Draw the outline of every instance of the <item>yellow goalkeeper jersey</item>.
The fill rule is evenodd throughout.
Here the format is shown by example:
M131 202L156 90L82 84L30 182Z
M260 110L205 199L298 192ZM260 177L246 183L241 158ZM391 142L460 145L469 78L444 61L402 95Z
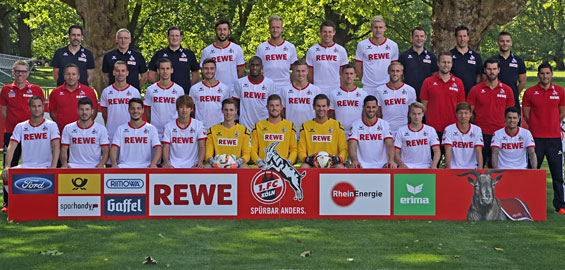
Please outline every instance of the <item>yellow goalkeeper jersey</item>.
M217 155L226 154L232 154L239 158L243 158L246 162L250 159L251 143L249 130L244 126L237 124L230 128L226 128L220 123L210 128L207 133L206 152L206 160Z
M256 163L258 158L265 161L265 154L264 149L274 142L279 142L278 146L276 147L277 151L281 157L289 160L293 163L295 162L297 155L297 151L296 130L294 124L290 121L283 119L278 123L273 124L267 120L263 120L256 123L252 131L251 159Z
M299 159L302 161L308 156L319 152L324 151L332 155L337 155L341 157L344 162L348 154L347 144L342 124L336 120L330 118L323 124L318 124L315 120L311 120L304 122L300 129L299 135L300 135L298 154Z

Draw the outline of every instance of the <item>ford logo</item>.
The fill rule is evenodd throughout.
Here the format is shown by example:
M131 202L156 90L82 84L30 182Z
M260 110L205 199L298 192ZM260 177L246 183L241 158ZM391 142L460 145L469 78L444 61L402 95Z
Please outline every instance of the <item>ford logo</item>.
M110 189L142 189L144 186L144 181L140 179L108 179L106 182L106 187Z
M43 191L48 189L52 187L53 183L49 180L43 178L35 177L29 177L27 178L19 179L14 183L15 187L21 190L26 191Z

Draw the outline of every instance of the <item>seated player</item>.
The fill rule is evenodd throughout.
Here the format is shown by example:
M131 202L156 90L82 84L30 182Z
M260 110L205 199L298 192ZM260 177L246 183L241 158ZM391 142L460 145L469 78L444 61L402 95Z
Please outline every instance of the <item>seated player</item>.
M210 128L207 133L206 152L207 168L211 168L214 164L215 157L218 155L227 154L233 154L236 158L236 164L238 168L247 168L247 162L250 158L251 148L251 143L250 134L247 128L235 122L235 117L237 113L237 101L229 97L222 102L222 110L224 117L224 121Z
M152 125L141 119L144 112L143 101L138 98L133 98L129 100L129 107L130 121L118 127L112 141L112 146L110 152L110 156L112 167L117 168L157 168L157 164L161 158L162 150L157 129ZM119 152L119 160L118 157L118 150Z
M269 115L268 119L257 122L254 127L252 133L252 140L251 155L253 160L258 166L263 168L265 165L265 149L272 143L279 143L276 148L279 155L283 158L289 160L291 165L295 162L297 155L297 151L296 130L294 124L288 120L282 118L282 109L283 109L281 97L275 94L268 97L267 102L267 108Z
M331 101L330 106L330 117L335 119L343 125L346 131L350 132L351 124L362 115L363 108L362 103L367 95L367 92L355 86L354 81L356 77L356 73L355 66L351 64L347 64L341 68L341 83L340 87L330 92L329 97Z
M300 129L300 134L298 154L299 159L303 162L301 168L308 168L313 167L314 158L319 151L324 151L330 154L332 159L332 166L335 168L345 168L344 164L348 150L343 127L341 123L334 119L329 119L328 114L330 99L324 94L318 94L314 99L313 105L315 112L315 118L304 123Z
M363 108L363 113L362 118L355 121L352 125L348 135L348 146L351 163L351 168L396 168L397 166L394 160L394 142L388 122L377 117L378 106L376 97L369 95L364 99Z
M535 153L535 143L532 135L530 131L526 129L518 127L518 124L520 120L519 110L515 107L507 107L505 110L505 121L506 127L495 131L494 134L491 145L492 149L492 164L494 169L526 169L528 166L527 160L529 157L530 166L528 167L535 169L537 168L537 157Z
M56 123L44 118L44 102L42 97L38 96L33 96L28 101L30 112L30 120L25 121L17 124L12 135L8 146L5 165L2 175L3 179L8 180L8 172L18 143L21 143L22 151L22 161L20 165L15 167L26 168L56 168L60 150L60 137L58 127Z
M443 133L442 145L445 147L445 165L447 169L474 169L483 167L482 147L484 146L481 128L475 125L470 123L472 112L470 104L466 102L461 102L456 105L456 112L457 122L446 127Z
M205 141L207 137L206 132L202 122L190 117L192 111L194 107L193 98L187 95L183 95L176 100L176 106L178 114L178 118L170 122L165 125L164 133L162 139L163 148L162 163L162 168L204 168L203 164L205 153Z
M94 112L92 100L88 97L83 97L78 102L78 110L79 120L65 126L61 137L61 151L60 156L62 168L104 168L109 156L109 142L107 130L103 125L94 121L92 116Z
M414 102L409 107L409 112L410 124L399 128L395 137L394 143L396 148L395 153L395 159L400 168L420 168L422 169L429 168L436 169L439 162L440 154L439 139L435 130L433 127L423 124L422 121L425 112L425 108L423 104L419 102ZM433 160L432 157L432 152L433 150Z

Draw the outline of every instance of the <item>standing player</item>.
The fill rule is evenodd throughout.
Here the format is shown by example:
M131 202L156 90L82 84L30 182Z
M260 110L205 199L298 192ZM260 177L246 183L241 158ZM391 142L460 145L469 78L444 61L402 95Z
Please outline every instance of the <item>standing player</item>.
M319 32L321 37L321 42L311 47L307 52L306 61L309 68L308 77L308 81L321 89L322 93L328 94L331 91L339 87L340 83L340 67L348 63L348 56L344 47L334 42L333 38L334 38L336 31L336 27L334 22L326 20L321 24Z
M105 79L108 84L113 84L115 81L115 77L113 74L114 66L117 61L123 61L126 65L128 71L127 82L138 90L144 85L148 77L145 59L140 52L130 49L129 47L131 43L131 32L123 27L116 32L116 38L117 48L105 54L103 58L102 71L104 73Z
M282 92L284 88L288 87L291 83L289 70L294 62L297 61L297 54L295 46L282 38L283 29L283 19L277 15L272 15L268 21L271 38L257 47L256 55L260 57L264 65L264 75L274 81L277 92Z
M409 85L404 83L402 79L404 70L402 65L398 62L392 62L388 68L388 72L390 80L388 83L377 88L376 95L378 103L378 109L377 116L382 118L389 123L392 135L395 136L396 132L400 127L408 124L408 109L409 105L416 101L416 91Z
M280 94L283 100L283 104L285 108L285 118L294 123L294 127L300 127L305 122L314 118L315 114L313 107L313 98L322 92L317 86L310 84L307 80L309 70L305 60L297 60L292 67L293 71L292 75L295 81L291 85L284 88Z
M112 72L115 79L115 82L103 90L100 100L100 105L102 116L106 124L106 128L108 132L109 139L112 139L117 127L128 122L129 120L128 105L130 98L141 98L139 90L127 83L128 69L126 62L122 61L116 61Z
M457 122L446 127L446 128L443 134L442 144L445 149L445 165L447 169L470 169L483 168L482 146L484 146L482 132L479 127L470 123L472 112L471 106L466 102L457 103L456 112Z
M257 56L253 56L249 61L249 74L247 77L241 78L236 82L233 94L233 98L239 101L240 113L239 122L248 129L251 129L258 121L266 119L268 117L267 104L267 98L273 94L277 94L273 81L262 74L262 60Z
M184 95L177 99L176 106L178 113L178 119L171 121L165 125L162 141L163 145L163 168L204 168L203 162L205 156L206 138L207 138L206 131L201 121L191 118L191 113L194 107L194 102L190 96Z
M103 125L96 122L92 119L93 109L93 102L89 97L79 99L78 106L79 121L68 124L64 129L61 138L61 151L60 156L62 168L104 168L109 156L109 142L107 130ZM70 155L67 154L69 150Z
M505 118L504 113L506 108L514 105L514 99L512 89L498 80L498 76L500 69L500 64L495 58L489 58L484 64L484 72L486 75L486 80L472 88L468 94L467 101L471 106L474 113L474 124L480 127L483 133L484 146L483 153L484 163L490 168L492 167L491 160L491 149L490 144L495 131L505 126Z
M541 168L545 156L551 173L553 184L554 194L553 205L560 214L565 214L565 195L563 175L563 151L560 139L561 134L559 126L561 121L565 118L565 93L563 88L552 83L553 74L551 65L547 63L542 63L538 68L538 84L526 90L523 97L523 109L524 119L527 123L534 138L536 146L537 168Z
M81 46L81 42L83 41L83 27L78 25L72 25L68 31L68 38L70 42L68 46L58 49L55 53L50 64L53 68L53 77L57 84L57 86L61 86L65 82L64 75L65 67L70 64L76 65L80 76L80 83L84 85L89 85L94 79L94 72L95 64L93 55L91 51Z
M396 163L399 164L399 168L416 168L425 169L427 168L436 169L440 158L440 144L439 139L434 128L422 123L425 111L425 107L422 103L416 102L411 104L409 110L410 124L400 128L395 136L394 143L396 149L395 154ZM431 149L433 152L433 160L432 155Z
M482 59L479 53L470 49L468 46L469 38L469 29L465 26L461 25L456 27L455 31L456 47L450 50L453 60L453 64L451 69L451 73L462 80L465 88L465 95L467 96L472 87L481 81L482 68Z
M247 168L247 161L249 161L251 153L251 140L249 131L245 126L235 123L235 117L237 113L237 101L233 99L229 98L222 101L222 111L224 115L224 120L223 122L212 127L208 131L206 145L206 159L208 163L206 167L211 168L214 163L214 157L218 155L227 154L233 154L236 158L236 163L238 168Z
M184 94L184 89L171 80L171 75L174 71L170 59L160 59L157 64L159 76L160 80L147 88L143 102L145 107L145 114L148 122L152 124L158 130L159 138L162 136L165 124L178 117L177 112L175 107L176 99Z
M315 118L306 122L301 126L299 136L300 136L298 154L299 159L303 162L301 168L309 168L313 166L314 158L319 151L324 151L330 154L332 158L332 166L336 168L345 168L344 163L348 153L347 144L343 127L340 122L334 119L328 118L328 113L330 101L328 97L324 94L318 94L314 99L313 105L315 112Z
M79 82L80 75L79 74L79 67L73 64L69 64L64 69L64 73L65 83L62 85L54 89L49 96L49 114L52 120L56 122L61 132L67 124L77 121L79 117L77 110L78 99L79 100L84 97L89 97L93 102L94 107L93 120L96 117L98 109L97 97L95 91L91 88Z
M434 53L424 48L424 45L427 39L426 33L424 28L418 26L412 30L411 39L413 46L401 54L398 61L404 66L404 82L415 89L418 100L420 102L420 93L423 82L426 78L436 74L438 71L437 59Z
M330 105L330 117L335 119L344 125L345 130L349 132L351 125L355 120L359 119L362 114L363 108L362 102L368 94L362 89L360 89L353 84L356 77L355 66L351 64L347 64L341 68L341 87L331 91L329 97L331 102Z
M225 99L230 97L230 92L228 87L224 84L216 80L215 76L216 70L216 62L212 59L209 58L202 61L202 74L203 80L200 82L192 86L190 93L190 97L192 97L195 107L195 118L200 121L202 121L206 130L211 127L223 121L223 114L221 108L221 102Z
M394 160L395 152L393 138L387 121L377 118L377 112L378 108L377 103L377 99L373 96L367 96L364 100L362 118L354 122L348 136L348 146L351 163L351 168L396 168L397 166Z
M167 48L162 49L156 52L151 59L149 65L148 79L150 83L157 83L157 78L158 60L165 57L171 61L172 67L175 72L171 76L171 80L183 88L187 94L193 84L197 83L200 79L198 62L194 53L194 52L181 46L182 38L182 32L179 27L173 26L168 29L167 38L169 44Z
M520 94L524 89L526 85L526 69L525 64L521 57L518 56L511 52L512 42L511 34L507 32L499 32L497 43L500 50L496 56L493 56L500 62L500 72L498 76L499 80L504 84L509 86L513 91L515 107L518 108L519 113L521 114L520 109Z
M213 59L216 63L217 68L216 79L228 86L230 92L233 91L235 85L239 79L245 75L245 62L242 48L238 45L229 41L230 29L230 25L228 21L221 19L216 22L215 27L216 41L207 47L202 51L201 60L209 58Z
M528 165L527 159L529 158L530 164L529 168L537 168L538 163L535 150L536 145L530 131L526 129L518 127L519 119L520 117L518 108L512 107L508 107L505 111L505 119L506 127L495 131L491 144L492 150L492 164L494 169L526 169Z
M268 97L267 102L267 107L269 115L267 119L257 122L252 131L252 137L251 156L254 162L260 167L265 167L265 154L264 150L272 143L278 142L276 149L279 154L282 158L287 159L292 164L296 161L297 151L296 130L294 125L292 122L282 118L282 111L283 109L281 97L275 94Z
M386 71L389 65L393 62L398 60L399 53L397 44L384 36L386 29L386 25L382 16L378 15L371 20L371 27L372 37L362 41L358 44L355 58L358 76L361 78L365 91L371 95L375 95L376 91L379 86L383 85L389 81L389 77Z
M138 98L133 98L129 100L129 106L130 122L119 126L112 141L112 146L110 152L110 159L113 168L157 168L157 162L161 159L162 149L157 130L154 126L144 121L142 117L144 109L142 100Z

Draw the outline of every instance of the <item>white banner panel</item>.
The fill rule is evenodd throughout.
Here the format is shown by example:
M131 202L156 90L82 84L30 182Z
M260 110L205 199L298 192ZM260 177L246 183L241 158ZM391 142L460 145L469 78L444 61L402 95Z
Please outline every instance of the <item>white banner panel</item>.
M100 196L58 196L58 217L75 216L101 216Z
M104 174L104 194L146 194L146 174Z

